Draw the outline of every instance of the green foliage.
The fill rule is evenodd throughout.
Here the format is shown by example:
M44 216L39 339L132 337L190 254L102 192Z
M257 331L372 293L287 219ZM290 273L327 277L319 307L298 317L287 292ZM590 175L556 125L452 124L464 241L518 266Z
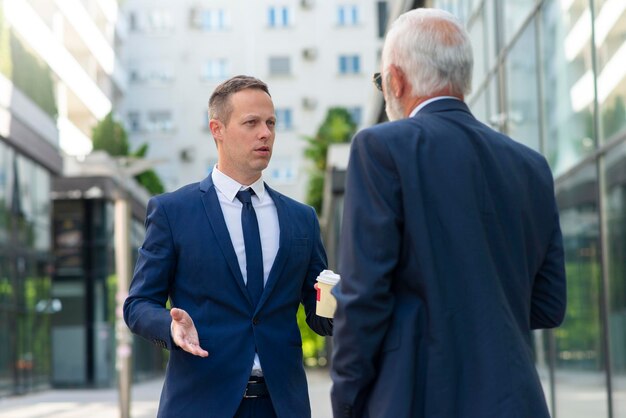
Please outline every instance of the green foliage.
M10 35L9 30L4 19L3 10L3 0L0 0L0 72L10 79L12 74L12 62L11 58Z
M157 174L153 169L149 169L138 175L134 178L143 186L153 195L160 194L164 193L165 191L163 184ZM133 153L133 157L145 158L149 147L147 143L142 144L138 150Z
M608 139L613 135L621 130L626 124L626 111L623 98L621 96L617 96L613 102L613 106L606 106L603 111L602 116L603 127L604 133L604 137Z
M113 115L112 111L92 129L93 150L103 150L112 156L129 156L129 145L126 132L123 126L113 119Z
M297 315L297 320L300 331L301 332L304 363L309 366L325 365L327 363L325 349L325 338L317 334L309 328L306 322L306 315L303 306L300 305Z
M25 48L15 35L10 33L10 50L11 62L8 66L2 63L3 71L10 70L12 83L49 115L53 118L56 118L57 114L56 100L54 94L54 85L50 68L44 63L39 60ZM2 35L0 47L4 51L5 45L4 37ZM0 58L4 59L5 52L2 52Z
M308 189L307 198L307 203L314 207L321 214L323 196L324 180L326 165L326 159L329 146L335 143L346 143L350 141L356 130L356 125L347 109L340 107L335 107L328 110L327 114L323 122L320 126L315 137L306 137L305 139L308 143L304 156L314 163L314 167L311 173Z
M555 330L559 355L558 361L562 364L567 363L570 369L596 370L601 364L601 326L599 305L601 286L600 264L596 257L583 257L571 253L570 261L566 263L566 272L568 283L568 291L566 316L562 325Z
M130 148L126 132L122 124L114 120L112 110L106 117L95 126L92 131L93 150L101 150L105 151L112 156L127 156L140 158L144 158L147 154L148 148L148 144L144 144L137 149L134 153L130 153ZM134 178L152 195L164 193L164 187L159 177L153 169L149 169L139 174Z

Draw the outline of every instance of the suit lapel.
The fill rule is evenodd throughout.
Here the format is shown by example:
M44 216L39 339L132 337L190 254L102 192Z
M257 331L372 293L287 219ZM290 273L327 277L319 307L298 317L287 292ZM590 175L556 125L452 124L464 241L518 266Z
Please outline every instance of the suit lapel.
M266 184L265 186L276 207L280 231L279 240L279 248L275 259L271 269L260 300L256 308L257 312L264 304L275 286L288 259L289 254L291 247L292 241L291 218L290 211L286 203L282 198L281 195L270 188Z
M210 174L200 183L201 197L205 211L214 233L219 246L228 265L240 289L250 304L252 303L243 279L238 262L224 218L214 185Z

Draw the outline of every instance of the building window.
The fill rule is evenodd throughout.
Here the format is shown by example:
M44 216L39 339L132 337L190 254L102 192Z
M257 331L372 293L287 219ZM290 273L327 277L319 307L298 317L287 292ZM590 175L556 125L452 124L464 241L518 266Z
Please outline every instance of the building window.
M362 119L362 108L357 106L358 107L351 107L347 109L349 113L354 124L357 126L361 125Z
M338 26L353 26L358 24L358 7L355 5L339 5L338 8Z
M296 178L296 172L293 166L293 162L288 161L284 159L283 160L279 160L275 163L269 168L269 174L272 184L290 184L295 182Z
M138 18L136 12L130 12L128 15L128 21L129 29L131 32L135 32L139 30Z
M171 112L167 110L161 110L157 111L150 111L148 114L148 120L146 124L146 129L151 132L169 132L173 131L173 124Z
M270 75L291 75L290 57L269 57L269 71Z
M209 59L203 67L202 72L202 79L207 81L216 80L225 80L228 76L228 63L227 59L221 58L214 59Z
M154 10L149 12L147 18L147 23L146 27L147 31L155 33L164 32L168 32L172 30L174 25L171 16L168 11L158 10Z
M229 12L223 9L197 9L195 8L190 10L190 26L193 28L200 29L204 31L223 31L229 28L230 24L230 16Z
M137 84L141 83L160 84L167 84L172 83L174 79L173 71L166 69L162 68L142 69L132 68L129 72L129 79L130 83Z
M292 120L292 110L289 108L279 108L275 110L276 118L276 131L285 131L293 129Z
M388 18L388 6L387 1L377 1L377 32L379 38L384 38L386 31L387 24Z
M135 111L132 111L128 113L128 126L131 132L139 132L141 128L140 121L140 116L139 112Z
M357 55L341 55L339 58L339 70L340 74L356 74L360 73L360 57Z
M280 7L273 6L268 9L268 26L272 28L286 27L290 26L290 13L289 8L284 6Z

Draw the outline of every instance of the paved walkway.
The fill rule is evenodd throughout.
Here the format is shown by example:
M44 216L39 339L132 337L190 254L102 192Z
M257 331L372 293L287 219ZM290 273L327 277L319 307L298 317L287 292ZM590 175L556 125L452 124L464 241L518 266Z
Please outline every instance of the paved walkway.
M19 396L4 398L0 398L0 418L119 418L118 397L116 389L59 389ZM162 384L161 378L133 385L131 397L132 402L131 413L131 418L155 418ZM312 408L312 418L332 418L329 398L330 382L327 370L307 370Z

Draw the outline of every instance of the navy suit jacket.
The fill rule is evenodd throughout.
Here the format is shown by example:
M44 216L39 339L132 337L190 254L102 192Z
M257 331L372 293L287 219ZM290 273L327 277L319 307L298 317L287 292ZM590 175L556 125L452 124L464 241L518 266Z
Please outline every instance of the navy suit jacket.
M427 104L415 117L378 125L360 132L353 140L348 168L340 256L341 282L333 289L338 302L334 323L334 350L332 360L332 403L335 417L416 418L541 418L549 416L533 357L531 329L557 327L564 318L566 291L562 242L551 172L543 156L478 122L463 102L449 98Z
M277 417L310 417L310 409L307 385L302 358L302 343L296 317L300 301L304 305L309 326L322 336L331 332L330 321L315 315L316 292L314 288L315 278L327 266L326 255L322 246L318 221L314 210L265 186L276 207L280 229L279 249L257 308L253 307L242 276L210 174L201 182L152 198L148 204L145 241L141 247L129 293L124 305L124 319L132 331L171 351L159 408L159 417L222 418L233 417L243 397L251 369L256 347ZM210 353L206 358L194 356L176 347L171 340L169 311L165 307L169 296L172 306L184 309L193 319L198 332L201 347Z

